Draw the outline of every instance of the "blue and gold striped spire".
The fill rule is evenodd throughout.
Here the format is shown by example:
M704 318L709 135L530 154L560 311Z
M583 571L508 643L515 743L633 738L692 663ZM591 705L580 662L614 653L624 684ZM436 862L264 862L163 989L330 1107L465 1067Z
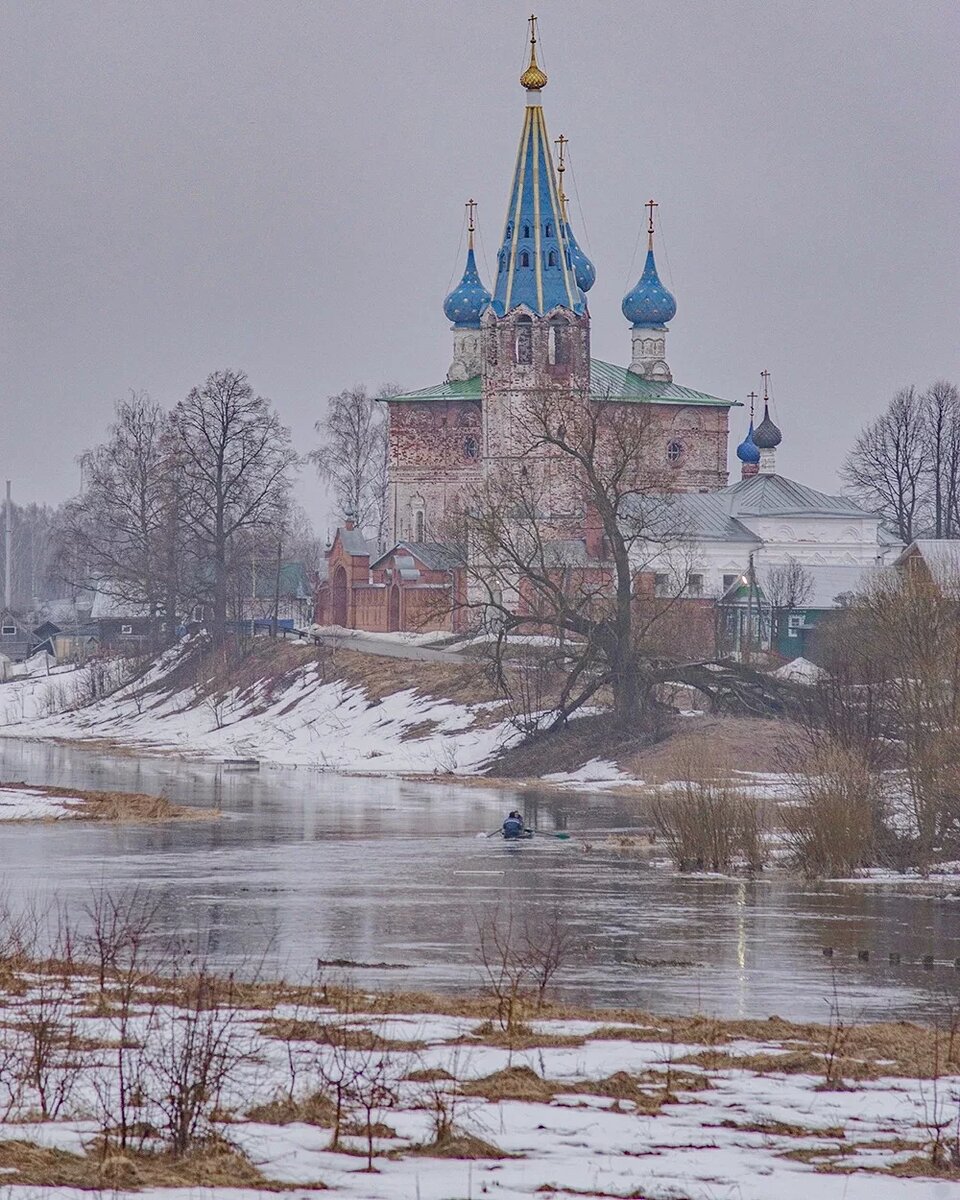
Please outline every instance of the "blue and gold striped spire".
M501 247L498 256L498 273L491 307L499 317L522 305L541 316L560 305L581 315L585 310L585 300L567 253L564 217L540 95L548 80L536 59L536 17L530 17L530 61L520 80L527 93L527 102Z

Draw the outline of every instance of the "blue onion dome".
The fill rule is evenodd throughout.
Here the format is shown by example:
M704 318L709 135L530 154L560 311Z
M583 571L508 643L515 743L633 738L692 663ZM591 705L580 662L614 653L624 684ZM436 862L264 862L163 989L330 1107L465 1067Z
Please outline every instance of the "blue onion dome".
M481 316L491 301L491 295L482 283L477 268L474 251L471 245L468 251L465 270L461 281L445 298L443 306L444 313L456 328L479 328Z
M770 418L768 404L764 405L764 418L755 431L753 437L755 445L761 449L772 449L779 445L782 439L782 434L780 430Z
M760 451L754 440L754 434L753 423L751 419L747 435L743 441L737 447L736 452L738 459L745 464L758 464L760 457Z
M658 275L652 247L647 254L643 273L638 283L622 300L622 311L627 320L635 327L645 327L658 328L663 326L676 315L676 302L672 294L663 284Z
M565 237L568 253L568 261L573 270L577 286L584 293L590 290L596 281L596 268L579 245L568 222L565 222Z

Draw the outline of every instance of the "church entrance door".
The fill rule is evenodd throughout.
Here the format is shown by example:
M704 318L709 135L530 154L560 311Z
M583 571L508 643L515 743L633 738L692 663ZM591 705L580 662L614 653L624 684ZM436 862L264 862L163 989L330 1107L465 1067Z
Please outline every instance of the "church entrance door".
M399 586L394 585L390 588L388 603L388 631L395 632L400 630L401 596Z
M348 609L347 596L347 575L344 567L340 566L335 570L332 587L332 620L335 625L347 626Z

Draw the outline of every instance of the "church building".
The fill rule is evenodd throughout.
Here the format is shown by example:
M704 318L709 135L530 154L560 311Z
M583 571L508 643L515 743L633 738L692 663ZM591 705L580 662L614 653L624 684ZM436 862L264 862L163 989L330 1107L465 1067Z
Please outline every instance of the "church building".
M316 622L382 631L466 626L459 604L466 593L466 547L458 541L456 515L469 492L506 465L532 462L521 435L524 411L547 389L568 391L571 398L621 407L645 406L651 464L665 491L691 497L689 516L715 536L727 486L728 415L734 402L675 381L667 350L668 329L677 312L676 300L660 278L654 251L656 203L648 202L647 249L642 275L620 305L629 329L630 363L623 367L591 357L589 294L597 274L572 229L564 187L566 138L549 138L543 104L547 77L537 60L536 18L530 18L529 63L519 79L526 102L491 292L481 278L474 249L474 202L468 202L468 243L462 279L442 303L452 334L451 362L442 382L389 398L389 548L377 551L350 522L337 531L327 555L327 574L317 593ZM747 475L771 475L780 433L768 413L737 450ZM757 550L753 533L739 527L732 509L722 531L733 534L735 565L725 572L727 554L718 564L709 594L718 595L721 583L744 568L739 550ZM555 512L564 510L562 486L552 478L557 466L544 459L533 466L541 472ZM568 525L562 536L584 542L586 561L590 560L589 530ZM842 501L844 515L850 527L850 502Z

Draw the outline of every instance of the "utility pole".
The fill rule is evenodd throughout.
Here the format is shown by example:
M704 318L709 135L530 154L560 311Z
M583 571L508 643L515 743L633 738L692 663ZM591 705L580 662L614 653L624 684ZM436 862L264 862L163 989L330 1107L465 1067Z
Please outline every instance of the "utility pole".
M11 481L7 479L6 484L5 515L5 550L4 605L6 612L12 608L12 514Z

